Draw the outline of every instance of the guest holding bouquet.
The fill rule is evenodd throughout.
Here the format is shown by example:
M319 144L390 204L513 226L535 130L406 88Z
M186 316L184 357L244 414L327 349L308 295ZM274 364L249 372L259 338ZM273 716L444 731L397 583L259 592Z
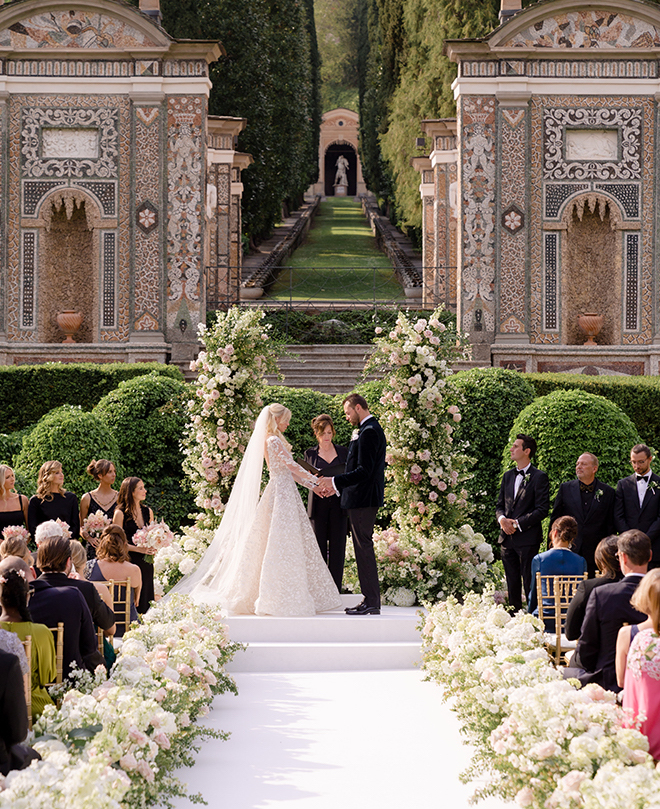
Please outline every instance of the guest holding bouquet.
M4 529L15 526L27 528L28 504L28 499L25 495L19 494L14 490L15 478L13 469L6 465L0 465L0 529L3 533L5 539L10 536L4 534Z
M107 459L91 460L87 468L87 472L98 484L97 488L84 494L80 503L80 521L82 525L81 534L87 542L87 553L89 559L94 558L96 548L102 532L106 526L111 524L118 498L118 491L112 488L116 478L116 470L114 464Z
M130 561L139 567L142 577L142 588L137 608L140 614L145 613L154 599L154 574L153 565L145 557L149 555L153 556L155 549L147 546L133 544L133 537L138 531L153 522L154 518L152 510L143 503L147 495L147 491L142 480L136 477L131 477L123 479L119 492L117 507L114 512L113 523L123 528L128 542L129 555Z
M308 512L321 554L328 567L337 588L341 593L348 525L347 512L341 508L339 495L335 494L322 498L310 490L309 497ZM333 440L336 434L332 418L327 414L320 414L310 422L318 443L317 447L305 450L305 461L318 469L320 477L333 477L344 472L348 451L345 447L335 444Z
M76 495L63 489L64 477L61 463L57 461L48 461L41 466L38 476L37 493L29 500L28 511L28 529L31 535L35 537L37 527L44 522L52 520L66 523L71 539L78 539L80 534L80 527L78 501Z

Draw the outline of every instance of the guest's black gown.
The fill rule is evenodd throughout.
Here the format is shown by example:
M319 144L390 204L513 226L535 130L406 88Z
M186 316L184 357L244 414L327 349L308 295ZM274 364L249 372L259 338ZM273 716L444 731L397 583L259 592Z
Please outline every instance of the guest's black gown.
M111 522L117 506L117 500L114 501L107 509L102 507L94 498L92 492L89 492L89 508L86 516L94 515L97 511L101 511ZM86 551L87 551L87 559L94 559L96 555L95 547L91 543L87 543Z
M24 515L22 508L16 510L0 512L0 543L2 540L2 532L6 527L13 526L19 526L27 528ZM27 497L24 495L19 495L21 504L25 501L27 504Z
M130 561L135 564L140 568L142 575L142 588L138 605L137 606L138 613L143 614L149 609L150 602L154 600L154 571L153 564L145 560L145 554L138 552L129 552ZM132 539L135 534L140 528L130 514L124 514L124 520L123 529L129 544L133 544ZM150 517L149 508L144 505L140 505L144 525L148 525L150 521Z

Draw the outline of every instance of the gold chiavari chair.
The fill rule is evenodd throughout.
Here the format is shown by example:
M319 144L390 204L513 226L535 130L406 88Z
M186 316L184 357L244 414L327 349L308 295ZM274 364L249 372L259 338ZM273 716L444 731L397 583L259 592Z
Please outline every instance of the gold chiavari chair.
M24 687L27 710L28 721L30 730L32 727L32 636L28 634L22 642L27 660L28 670L24 677Z
M121 636L130 628L131 620L130 614L131 600L131 584L130 579L126 580L107 580L99 582L107 585L110 589L115 617L115 622L118 630L122 628L121 632L118 631L117 635Z
M539 617L542 621L554 624L554 632L546 631L546 647L553 660L555 666L560 666L562 654L573 649L575 645L568 642L563 634L568 607L580 583L587 578L587 572L582 575L558 576L545 576L537 572L536 581Z
M63 667L64 645L64 623L60 621L56 627L48 627L54 636L56 656L56 677L55 684L61 684L63 681Z

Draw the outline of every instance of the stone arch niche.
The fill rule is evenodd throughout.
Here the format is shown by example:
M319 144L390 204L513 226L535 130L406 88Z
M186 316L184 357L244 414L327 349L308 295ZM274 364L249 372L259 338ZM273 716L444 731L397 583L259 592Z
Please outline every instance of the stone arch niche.
M601 194L591 193L578 196L568 203L563 213L562 222L564 229L561 276L561 343L568 345L583 345L588 338L577 323L580 314L593 313L603 316L603 323L599 335L594 339L600 345L616 345L622 342L622 284L623 274L622 259L621 214L616 204L612 200Z
M62 343L64 335L57 323L57 315L64 310L73 310L82 313L82 324L74 336L75 342L90 343L97 341L99 333L99 278L100 210L96 202L80 189L67 188L57 190L46 198L40 206L39 224L43 227L40 242L37 282L37 326L39 343Z
M341 154L348 160L347 176L348 180L348 185L347 196L355 196L357 192L357 154L353 145L345 141L343 142L336 142L329 145L325 153L324 164L325 187L324 192L326 196L333 196L335 192L334 189L334 182L337 170L336 163Z

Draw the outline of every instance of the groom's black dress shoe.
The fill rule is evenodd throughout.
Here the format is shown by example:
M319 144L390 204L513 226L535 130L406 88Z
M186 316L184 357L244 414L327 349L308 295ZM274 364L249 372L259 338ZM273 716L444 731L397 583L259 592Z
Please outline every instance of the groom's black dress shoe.
M364 602L363 602L355 607L351 608L346 608L345 612L350 615L372 615L370 614L379 615L381 610L377 607L370 606Z

